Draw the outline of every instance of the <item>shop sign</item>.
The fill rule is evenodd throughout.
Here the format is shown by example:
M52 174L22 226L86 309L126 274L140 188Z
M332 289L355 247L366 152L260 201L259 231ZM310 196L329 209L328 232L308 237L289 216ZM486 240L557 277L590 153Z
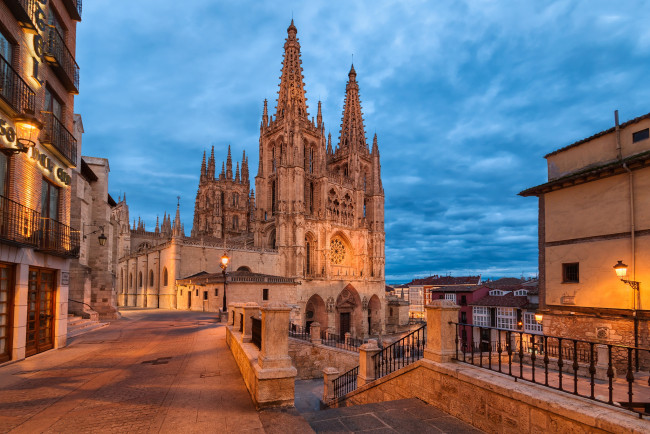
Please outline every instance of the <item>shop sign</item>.
M47 16L44 9L47 7L48 0L36 0L34 3L34 19L37 33L33 36L33 63L32 76L41 86L45 82L39 78L39 65L43 62L43 58L45 53L46 43L45 37L43 35L45 31L49 26L47 22Z

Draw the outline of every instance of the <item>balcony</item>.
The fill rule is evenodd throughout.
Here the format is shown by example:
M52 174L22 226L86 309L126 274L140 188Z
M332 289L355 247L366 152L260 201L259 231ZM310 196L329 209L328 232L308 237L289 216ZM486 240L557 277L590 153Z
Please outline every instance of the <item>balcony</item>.
M5 0L5 3L11 11L14 16L19 23L21 27L31 32L36 32L36 28L32 20L35 10L35 0Z
M59 119L50 112L42 112L44 126L41 132L41 143L57 154L62 161L67 162L69 167L75 167L77 164L77 142L73 135L63 125Z
M40 217L40 226L39 241L37 250L54 255L69 258L78 258L80 249L80 235L78 230L75 230L68 226L53 219Z
M61 81L66 89L71 93L78 94L79 82L79 68L72 54L66 45L65 40L56 27L51 27L48 32L45 54L45 58Z
M14 201L3 196L0 196L0 242L13 245L19 246L38 247L38 233L40 218L39 213Z
M65 6L72 19L76 21L81 21L82 7L82 0L63 0L63 3Z
M5 103L17 114L35 114L35 93L13 68L6 59L0 56L0 96Z

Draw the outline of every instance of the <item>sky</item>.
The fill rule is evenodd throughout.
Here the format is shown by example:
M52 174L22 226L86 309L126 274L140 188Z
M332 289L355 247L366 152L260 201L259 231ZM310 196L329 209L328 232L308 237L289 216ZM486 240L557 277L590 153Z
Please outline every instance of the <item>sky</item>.
M152 231L157 217L175 211L179 195L181 219L189 236L203 151L214 145L219 168L230 144L236 162L245 150L250 159L251 184L257 171L259 131L264 98L268 99L270 112L274 113L287 28L293 16L298 32L310 115L315 116L318 99L322 101L325 127L337 143L348 71L353 60L357 74L368 141L377 132L385 193L386 281L398 283L433 274L536 277L537 273L537 199L517 196L520 191L547 181L545 154L613 126L616 109L622 122L650 112L650 25L650 2L590 0L576 1L408 0L319 1L115 0L84 1L82 19L77 28L76 59L81 68L80 93L75 102L75 113L81 113L85 130L81 154L110 159L109 193L116 199L126 193L131 219L141 217Z

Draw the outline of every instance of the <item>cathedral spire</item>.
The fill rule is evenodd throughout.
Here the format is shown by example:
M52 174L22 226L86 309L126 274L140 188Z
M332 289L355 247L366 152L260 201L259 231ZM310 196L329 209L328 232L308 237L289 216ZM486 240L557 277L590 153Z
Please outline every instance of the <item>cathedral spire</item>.
M372 153L374 155L379 155L378 143L377 142L377 135L375 132L373 140Z
M349 74L349 80L346 86L346 91L340 137L339 146L340 149L346 149L349 151L367 150L366 140L359 95L359 87L356 81L356 72L352 64Z
M233 180L232 163L231 148L229 144L228 149L227 159L226 166L226 179L228 180Z
M239 166L239 162L237 162L236 165L235 181L236 183L240 183L241 182L240 175Z
M180 218L180 196L177 196L178 201L177 204L177 208L175 217L173 223L173 235L176 236L184 236Z
M223 162L222 163L222 168L221 172L219 176L220 181L221 180L225 179L225 166Z
M205 180L206 174L206 154L205 150L204 150L202 162L201 167L200 182L202 182Z
M331 133L328 133L327 150L328 151L326 151L328 155L332 155L333 153L333 151L331 141Z
M321 105L321 101L318 101L317 121L317 126L320 130L321 129L324 127L322 120L322 114Z
M245 150L243 151L242 164L242 170L241 175L242 179L242 183L248 184L250 182L249 178L249 174L248 161L246 155Z
M291 23L287 30L288 34L284 47L285 51L284 55L282 72L278 95L278 103L276 111L276 118L282 118L292 113L300 117L308 118L300 55L300 45L296 36L297 30L292 19Z
M264 128L268 126L269 125L268 116L268 108L267 99L264 99L264 103L262 121L262 128Z
M155 232L157 235L160 231L159 222L159 216L157 215L155 230Z
M214 149L214 145L212 145L211 154L208 161L207 170L207 178L210 179L214 179L215 173L215 166Z

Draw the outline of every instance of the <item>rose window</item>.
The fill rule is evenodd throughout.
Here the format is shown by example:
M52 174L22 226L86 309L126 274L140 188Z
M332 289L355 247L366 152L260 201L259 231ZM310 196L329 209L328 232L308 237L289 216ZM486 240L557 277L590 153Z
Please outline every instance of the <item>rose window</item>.
M330 245L330 252L331 262L334 264L340 264L344 261L345 257L345 247L343 243L338 239L332 239Z

